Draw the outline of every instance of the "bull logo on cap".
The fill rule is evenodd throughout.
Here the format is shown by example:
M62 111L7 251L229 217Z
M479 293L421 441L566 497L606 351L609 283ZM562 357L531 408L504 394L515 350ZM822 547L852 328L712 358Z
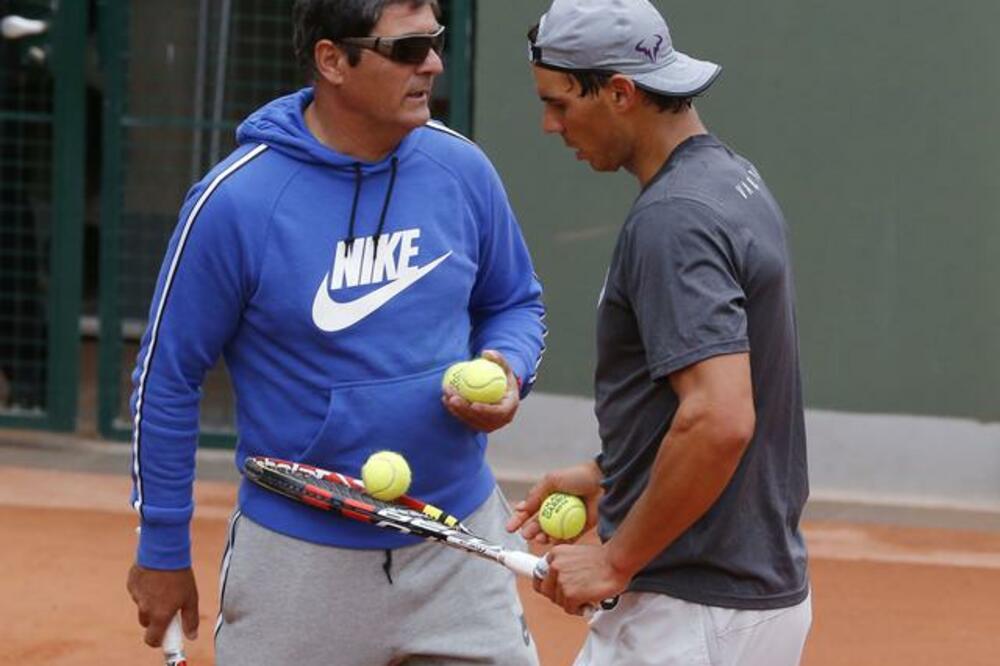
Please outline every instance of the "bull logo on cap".
M635 50L643 54L650 59L651 62L656 62L660 48L664 40L662 35L656 34L656 44L651 48L645 46L646 40L645 38L635 46Z

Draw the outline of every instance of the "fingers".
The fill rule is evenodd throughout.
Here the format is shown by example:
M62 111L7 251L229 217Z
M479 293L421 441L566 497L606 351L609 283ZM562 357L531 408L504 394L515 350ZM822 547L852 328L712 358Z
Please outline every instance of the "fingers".
M197 603L186 605L181 611L181 617L183 630L186 637L190 640L196 640L198 635L199 621L198 607Z
M546 544L550 543L549 537L542 531L537 519L537 513L543 500L553 489L553 477L546 475L541 481L531 488L525 498L513 506L513 514L507 525L507 529L512 532L520 528L522 537L538 544Z
M469 402L447 387L441 401L448 412L471 428L484 432L491 432L510 423L513 419L518 406L515 394L509 392L500 402L494 404Z
M551 564L552 551L546 556L550 563L547 575L542 579L535 579L532 584L535 591L545 596L569 614L582 615L584 607L577 601L568 595L560 581L559 565Z
M506 374L506 389L503 402L509 400L519 400L520 385L516 376L505 358L500 352L491 349L487 349L482 352L481 356L501 366Z
M484 349L482 354L479 355L484 358L489 359L498 365L509 375L513 374L510 369L510 367L507 363L507 359L505 359L501 353L494 349Z
M154 615L152 613L144 634L144 642L151 647L157 648L162 646L163 638L166 631L167 627L173 618L174 614L165 615L158 613Z

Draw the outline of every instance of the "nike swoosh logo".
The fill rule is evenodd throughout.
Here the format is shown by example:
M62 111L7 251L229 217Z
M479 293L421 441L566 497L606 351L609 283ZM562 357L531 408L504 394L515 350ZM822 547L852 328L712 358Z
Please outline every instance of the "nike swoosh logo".
M372 314L409 287L427 275L452 254L449 252L414 271L406 273L395 280L355 300L347 302L339 302L331 299L327 286L331 275L327 273L318 288L313 303L312 314L315 325L325 332L336 332L350 327Z

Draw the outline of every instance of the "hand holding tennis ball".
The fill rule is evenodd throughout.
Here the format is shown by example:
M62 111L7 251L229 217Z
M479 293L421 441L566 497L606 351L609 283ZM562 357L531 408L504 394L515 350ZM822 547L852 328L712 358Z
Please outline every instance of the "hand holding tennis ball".
M407 492L411 482L411 471L405 459L397 453L390 451L380 451L370 456L362 468L361 475L367 492L378 500L389 501L394 500Z
M586 504L578 497L567 493L556 492L548 495L542 503L538 513L539 524L544 532L555 539L566 540L575 538L581 534L585 526L587 518Z
M507 389L507 378L506 373L500 365L485 358L478 358L473 360L454 364L447 369L444 375L442 383L442 387L450 387L459 395L470 402L491 403L499 403L503 398Z

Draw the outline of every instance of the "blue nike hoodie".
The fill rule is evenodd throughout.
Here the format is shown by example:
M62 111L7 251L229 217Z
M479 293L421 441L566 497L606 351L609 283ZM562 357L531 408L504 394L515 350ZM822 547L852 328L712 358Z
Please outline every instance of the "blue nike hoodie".
M358 476L363 463L375 450L392 449L405 456L414 472L410 493L464 518L486 499L496 484L484 457L486 437L457 421L441 405L441 376L448 365L491 347L503 353L522 383L522 396L530 390L543 348L543 307L528 251L497 174L484 154L470 141L434 122L410 132L391 154L376 163L358 161L321 145L304 126L303 111L313 97L311 88L273 101L253 114L238 129L239 148L189 191L161 268L133 378L133 505L142 519L137 562L151 568L174 569L190 566L190 528L201 381L220 356L224 357L236 396L238 437L234 461L240 469L247 455L265 455L300 461ZM311 542L351 548L393 548L411 544L413 538L324 514L243 481L238 495L242 514L273 530Z

